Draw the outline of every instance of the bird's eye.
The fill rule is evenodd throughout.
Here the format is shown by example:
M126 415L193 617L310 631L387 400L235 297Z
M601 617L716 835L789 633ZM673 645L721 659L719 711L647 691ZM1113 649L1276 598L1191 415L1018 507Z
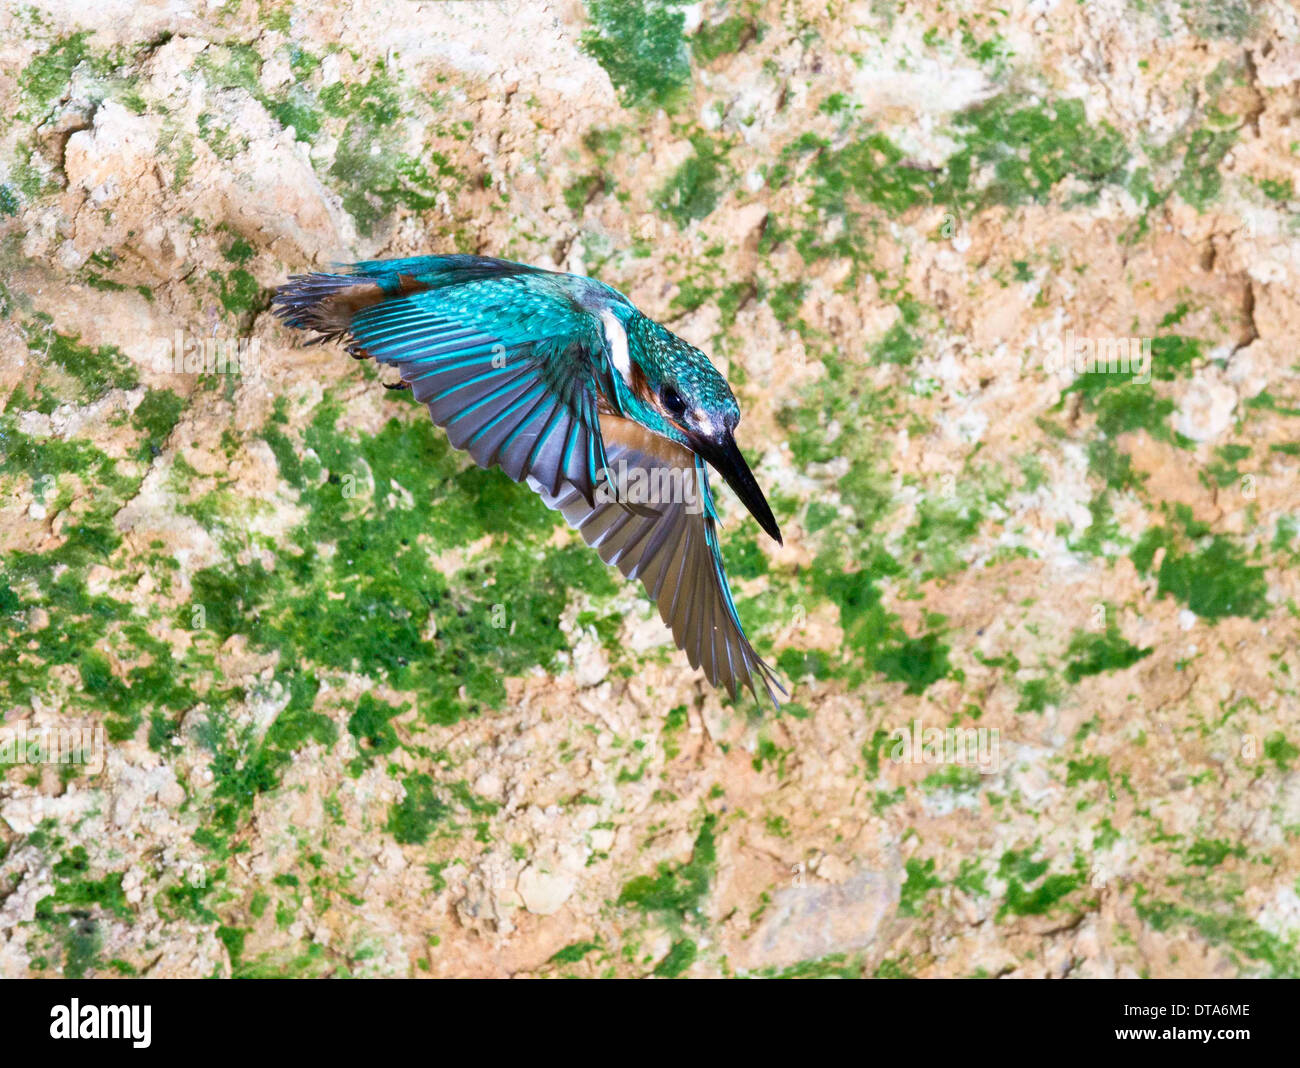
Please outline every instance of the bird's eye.
M660 398L665 410L674 417L678 417L684 413L686 405L684 400L678 392L671 386L666 386L661 390Z

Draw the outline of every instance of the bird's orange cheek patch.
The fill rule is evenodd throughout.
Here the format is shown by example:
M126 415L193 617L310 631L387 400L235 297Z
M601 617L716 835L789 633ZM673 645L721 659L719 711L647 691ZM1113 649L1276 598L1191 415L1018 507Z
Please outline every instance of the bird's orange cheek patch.
M633 394L646 403L657 406L657 400L643 371L638 364L632 363L631 368L631 377L630 386Z

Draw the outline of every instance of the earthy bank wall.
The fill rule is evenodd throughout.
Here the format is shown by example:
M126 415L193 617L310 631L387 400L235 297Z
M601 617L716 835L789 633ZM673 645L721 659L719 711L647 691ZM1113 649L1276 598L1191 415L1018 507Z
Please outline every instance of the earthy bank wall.
M614 3L194 4L189 9L109 0L9 8L0 17L0 690L11 753L0 782L0 975L1295 975L1300 972L1299 391L1297 387L1300 21L1289 2L1151 0L1007 3ZM271 289L289 273L339 260L450 251L490 253L599 276L714 357L742 399L741 437L787 536L777 549L726 495L725 551L744 623L794 687L782 713L718 699L675 652L639 588L622 584L524 489L466 465L417 408L334 348L302 349L267 313ZM16 764L13 743L58 726L90 730L83 764Z

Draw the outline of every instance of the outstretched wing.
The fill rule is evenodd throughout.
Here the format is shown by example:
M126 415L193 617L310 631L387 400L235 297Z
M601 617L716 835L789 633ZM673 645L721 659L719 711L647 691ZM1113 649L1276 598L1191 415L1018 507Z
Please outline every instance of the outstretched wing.
M516 482L530 476L555 494L567 483L592 501L598 472L604 463L596 398L607 389L609 349L600 320L576 302L557 276L510 263L466 257L430 257L409 261L412 274L394 270L394 264L357 264L352 275L314 275L295 279L277 295L277 311L290 326L316 329L324 338L346 338L352 353L394 366L456 448L467 451L481 467L499 466Z
M758 683L776 706L776 690L785 693L773 671L757 654L745 636L733 602L720 555L704 465L688 450L621 417L602 413L601 430L607 453L607 477L590 503L575 485L567 484L556 494L530 477L527 481L549 507L558 509L606 563L617 566L626 577L640 580L693 667L702 669L711 684L724 688L733 699L745 685L759 698Z

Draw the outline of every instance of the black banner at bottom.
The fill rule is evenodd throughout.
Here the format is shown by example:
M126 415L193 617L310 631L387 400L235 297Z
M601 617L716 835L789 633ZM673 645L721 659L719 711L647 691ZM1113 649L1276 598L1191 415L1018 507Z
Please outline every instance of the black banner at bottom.
M646 1031L669 1045L678 1027L696 1057L701 1053L700 1031L716 1033L729 1061L750 1036L766 1059L779 1052L781 1038L807 1053L808 1043L841 1042L851 1028L855 1045L876 1041L937 1042L950 1051L1026 1044L1083 1054L1124 1048L1186 1053L1199 1046L1217 1056L1231 1055L1228 1047L1271 1048L1289 1038L1297 989L1290 981L861 981L814 987L771 982L711 983L708 992L682 983L639 987L633 1000L617 983L577 982L296 980L246 981L25 981L0 982L7 1052L94 1054L107 1045L128 1058L207 1049L214 1057L254 1046L259 1054L371 1054L407 1029L417 1043L434 1028L448 1036L483 1033L554 1049L557 1038L581 1036L590 1055L601 1031L617 1046Z

